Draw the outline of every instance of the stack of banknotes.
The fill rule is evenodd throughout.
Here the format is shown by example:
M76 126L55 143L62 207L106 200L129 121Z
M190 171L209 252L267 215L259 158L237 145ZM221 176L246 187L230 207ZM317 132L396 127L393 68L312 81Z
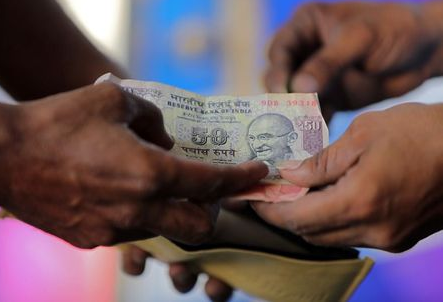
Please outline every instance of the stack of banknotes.
M174 146L170 152L183 157L218 165L234 165L251 160L261 160L269 166L269 175L251 190L238 195L237 199L258 200L269 202L291 202L306 194L308 188L301 188L281 179L276 166L285 160L302 160L316 154L328 145L328 130L320 111L317 95L309 93L265 94L250 96L203 96L161 83L119 79L111 74L104 74L95 83L111 82L120 86L125 90L154 104L162 111L166 130L174 140ZM233 213L222 210L218 216L215 235L205 245L189 246L160 237L133 243L165 262L187 261L199 271L208 273L235 287L267 301L346 301L369 271L373 263L369 258L359 259L355 249L325 248L310 245L300 238L268 225L250 213Z

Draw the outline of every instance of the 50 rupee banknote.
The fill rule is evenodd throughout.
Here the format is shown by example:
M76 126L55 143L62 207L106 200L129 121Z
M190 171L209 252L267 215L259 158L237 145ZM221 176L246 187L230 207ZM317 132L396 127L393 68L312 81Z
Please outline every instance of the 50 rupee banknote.
M276 166L283 160L302 160L319 152L328 145L328 129L321 113L316 93L276 93L247 96L204 96L178 88L159 83L120 79L109 73L97 79L96 83L111 82L121 86L124 90L155 104L162 112L166 130L175 141L171 152L179 156L212 164L234 165L251 160L260 160L267 164L270 172L268 176L253 188L234 197L239 199L260 200L272 202L291 201L305 194L308 189L294 185L281 178Z

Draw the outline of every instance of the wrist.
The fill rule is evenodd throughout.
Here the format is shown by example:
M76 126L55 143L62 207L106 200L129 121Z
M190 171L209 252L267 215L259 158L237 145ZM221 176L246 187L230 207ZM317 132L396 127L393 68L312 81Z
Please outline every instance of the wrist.
M9 199L8 194L10 186L9 175L10 155L14 152L11 152L11 147L14 143L16 130L15 124L17 120L17 105L1 104L0 102L0 172L0 206L7 208L7 204Z

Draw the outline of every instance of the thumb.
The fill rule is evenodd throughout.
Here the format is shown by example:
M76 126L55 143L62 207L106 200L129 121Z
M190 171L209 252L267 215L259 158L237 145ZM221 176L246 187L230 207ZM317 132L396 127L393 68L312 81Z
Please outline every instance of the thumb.
M307 59L302 66L293 76L290 82L291 91L302 92L315 92L322 93L326 91L335 78L341 75L343 71L351 65L356 63L364 57L369 49L372 42L372 33L366 26L359 24L345 24L336 35L330 38L328 42L314 54Z
M165 149L172 149L174 142L167 132L164 126L164 120L160 109L156 107L156 105L139 97L124 91L124 93L131 108L128 122L130 130L131 129L141 138L146 141L157 145Z
M300 162L298 161L285 161L277 165L282 178L294 184L304 187L313 187L327 185L336 182L350 168L356 163L362 152L362 148L352 140L346 132L340 139L317 154Z

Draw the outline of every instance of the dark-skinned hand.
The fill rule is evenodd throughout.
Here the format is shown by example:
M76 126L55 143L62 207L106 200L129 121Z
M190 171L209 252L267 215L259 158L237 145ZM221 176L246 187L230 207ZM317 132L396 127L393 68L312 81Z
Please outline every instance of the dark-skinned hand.
M335 111L356 109L377 101L403 94L417 87L425 80L433 76L442 75L443 46L442 19L442 0L417 4L356 2L324 3L309 2L298 9L295 14L274 37L269 50L269 65L265 78L266 88L271 92L318 92L320 100L322 112L327 122Z
M186 293L193 289L196 283L199 273L193 268L186 263L171 263L169 266L169 275L176 290L177 290L181 293ZM148 258L152 255L133 245L129 245L123 252L122 259L124 273L125 272L130 275L136 276L140 275L144 272L147 258ZM232 288L222 281L216 278L209 276L204 288L205 292L210 299L215 302L223 302L229 300L232 294Z
M255 183L267 174L267 168L259 162L230 167L215 166L179 158L170 154L165 149L172 147L172 142L164 130L162 116L159 110L148 102L124 92L112 83L91 86L20 105L0 105L0 204L21 220L56 236L78 247L89 248L161 235L186 243L199 243L212 233L214 221L218 211L218 204L209 202L246 188Z
M184 293L189 292L195 286L199 272L197 272L195 268L191 267L186 263L171 263L169 266L169 274L174 286L179 292ZM122 265L123 271L130 275L136 276L140 275L144 272L147 258L151 257L151 255L143 250L134 245L128 245L122 254ZM212 276L208 276L208 281L206 282L204 290L207 295L212 301L219 302L223 302L228 300L232 297L233 288L224 282ZM249 203L245 201L236 200L230 199L225 199L220 202L223 208L229 211L238 212L242 211L249 207Z

